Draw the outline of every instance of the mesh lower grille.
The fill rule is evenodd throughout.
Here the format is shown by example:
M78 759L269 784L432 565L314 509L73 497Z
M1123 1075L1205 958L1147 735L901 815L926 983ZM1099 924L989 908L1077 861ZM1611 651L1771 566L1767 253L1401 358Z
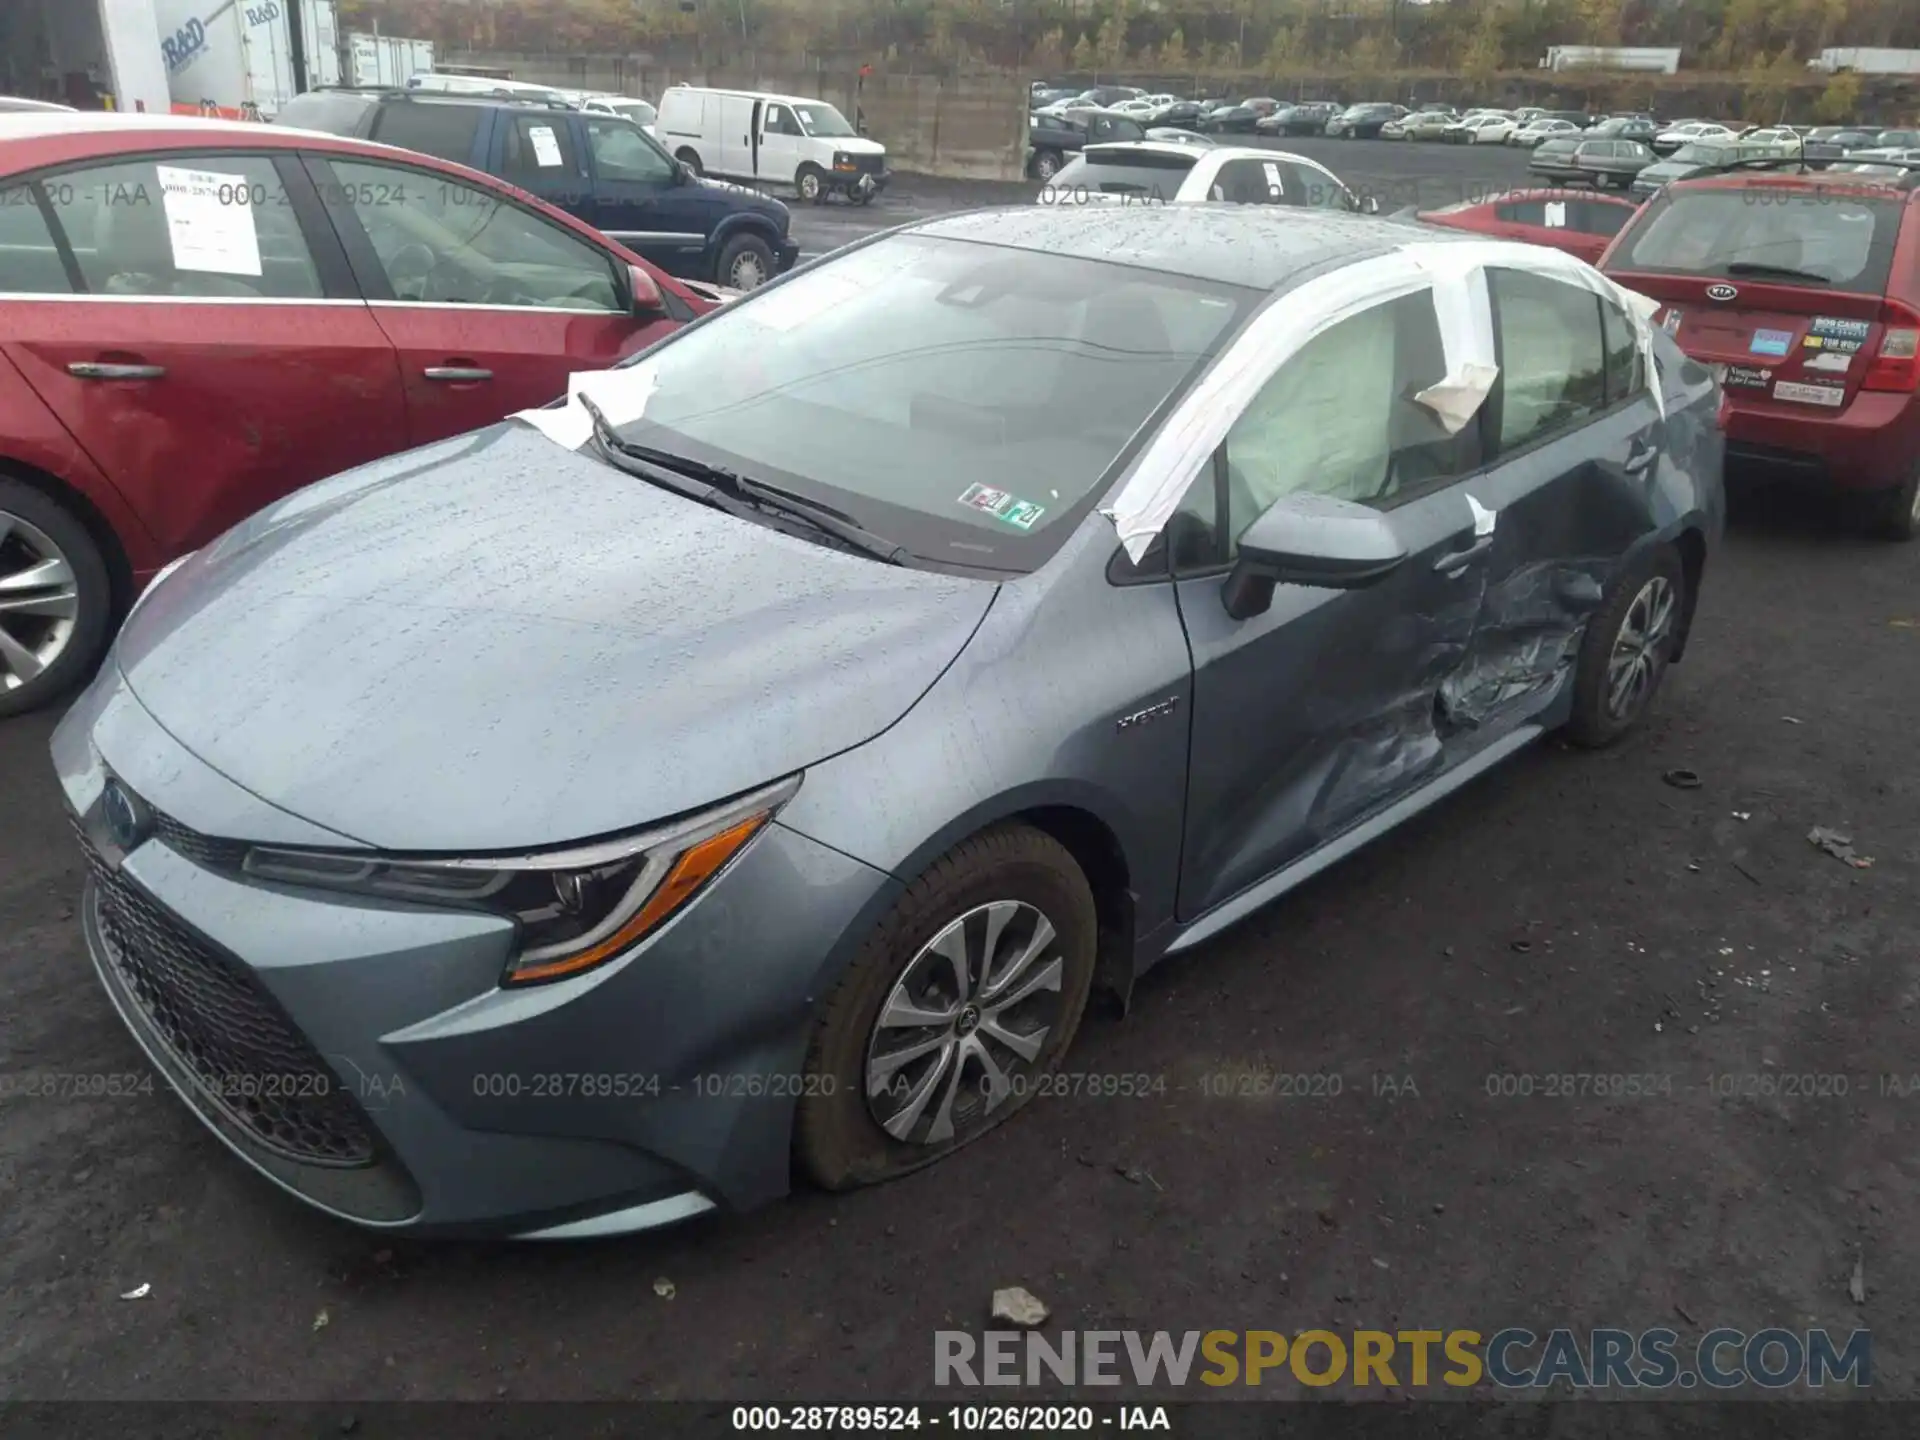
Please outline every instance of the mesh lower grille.
M294 1028L252 974L193 935L139 888L107 865L83 832L78 836L98 889L100 926L108 959L177 1062L197 1080L201 1102L216 1107L269 1151L304 1164L340 1167L363 1166L375 1161L373 1133L360 1108L312 1046Z

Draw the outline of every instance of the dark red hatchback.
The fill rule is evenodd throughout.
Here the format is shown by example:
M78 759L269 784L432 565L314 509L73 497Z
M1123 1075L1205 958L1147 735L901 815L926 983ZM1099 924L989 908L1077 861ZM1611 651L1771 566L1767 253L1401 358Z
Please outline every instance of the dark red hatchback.
M1672 183L1647 205L1604 255L1600 267L1615 280L1662 303L1658 321L1690 356L1712 368L1721 383L1730 481L1741 474L1801 481L1859 497L1875 533L1904 542L1920 532L1920 172L1813 171L1756 170Z
M665 276L598 232L495 179L453 164L381 145L258 124L154 116L56 113L0 116L0 717L51 700L90 672L127 607L154 573L267 503L307 483L388 454L477 428L564 394L570 372L608 367L719 303L716 293Z

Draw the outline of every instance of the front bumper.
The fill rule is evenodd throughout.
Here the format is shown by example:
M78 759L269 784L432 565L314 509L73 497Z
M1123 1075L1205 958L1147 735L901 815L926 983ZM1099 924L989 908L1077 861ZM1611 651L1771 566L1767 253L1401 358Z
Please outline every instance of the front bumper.
M774 251L779 273L784 273L792 269L797 262L801 251L801 245L789 235L780 238L774 245Z
M543 986L502 991L497 982L513 946L512 922L493 916L272 886L231 872L196 825L226 805L225 835L282 839L259 801L251 824L230 785L160 731L109 666L55 736L56 768L92 854L82 927L103 987L131 1033L206 1126L255 1170L322 1211L367 1227L409 1233L554 1237L615 1233L774 1200L788 1189L791 1124L814 999L899 886L887 876L774 823L705 893L626 957L588 974ZM108 839L99 808L109 773L166 817L152 837L122 851Z

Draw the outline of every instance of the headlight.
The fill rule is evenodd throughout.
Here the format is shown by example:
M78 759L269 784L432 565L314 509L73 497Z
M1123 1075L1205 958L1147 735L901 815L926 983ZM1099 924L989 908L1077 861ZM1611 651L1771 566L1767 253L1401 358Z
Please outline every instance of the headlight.
M264 880L493 911L514 918L519 928L518 947L501 983L511 985L546 981L582 973L622 954L680 910L750 843L800 786L798 776L699 814L637 835L559 851L509 857L405 859L258 846L250 848L241 864L245 873Z

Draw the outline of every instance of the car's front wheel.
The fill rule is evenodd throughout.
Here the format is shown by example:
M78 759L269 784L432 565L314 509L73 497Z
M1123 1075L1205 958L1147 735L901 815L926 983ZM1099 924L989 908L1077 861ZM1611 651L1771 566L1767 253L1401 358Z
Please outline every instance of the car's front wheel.
M31 711L68 692L91 672L112 637L113 588L108 569L87 527L69 510L38 488L0 475L0 717Z
M824 200L826 189L825 174L815 165L809 163L801 165L796 176L796 189L800 198L808 203L817 204Z
M757 235L743 234L731 238L722 249L716 267L716 283L742 291L755 289L773 279L777 268L771 247Z
M1573 710L1567 729L1568 737L1582 747L1599 748L1616 742L1636 725L1649 710L1678 643L1685 614L1685 572L1676 550L1662 545L1631 562L1616 579L1600 609L1589 618L1575 668Z
M1034 163L1034 174L1043 183L1050 183L1063 166L1063 158L1057 151L1043 150L1037 154Z
M923 1167L982 1136L1024 1106L1072 1043L1092 986L1097 940L1096 904L1084 874L1060 842L1026 825L1006 823L966 839L913 882L863 945L825 1005L809 1049L796 1126L796 1158L815 1183L837 1190L883 1181Z

